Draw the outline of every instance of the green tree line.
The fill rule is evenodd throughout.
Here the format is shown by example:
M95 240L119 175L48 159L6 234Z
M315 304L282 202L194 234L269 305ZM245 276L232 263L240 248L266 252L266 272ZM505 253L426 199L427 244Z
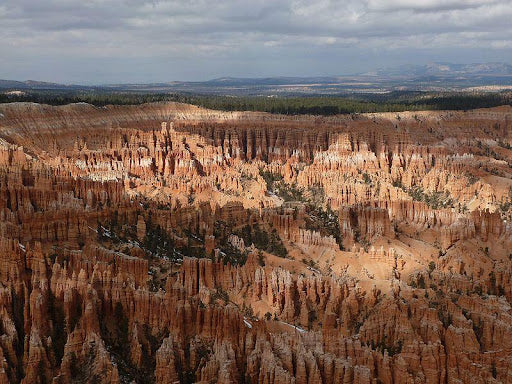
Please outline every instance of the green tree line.
M293 115L305 114L326 116L342 114L377 112L394 112L428 110L463 110L492 107L512 104L512 93L508 92L502 93L452 93L411 92L399 93L395 92L385 95L375 95L369 94L350 97L340 96L272 97L264 96L239 96L199 95L175 93L131 92L116 92L99 89L90 91L34 90L21 95L15 95L0 93L0 103L5 103L17 101L32 102L54 105L63 105L72 103L85 102L96 106L115 105L136 105L146 103L171 101L191 104L206 108L227 111L257 111L280 114Z

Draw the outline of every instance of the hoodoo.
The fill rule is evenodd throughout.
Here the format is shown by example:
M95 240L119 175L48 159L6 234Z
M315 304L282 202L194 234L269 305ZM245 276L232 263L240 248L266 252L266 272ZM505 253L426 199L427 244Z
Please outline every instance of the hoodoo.
M512 107L465 111L407 112L323 117L274 115L263 113L214 111L175 102L98 108L84 103L58 107L29 103L0 104L0 383L270 383L324 384L345 383L512 383Z

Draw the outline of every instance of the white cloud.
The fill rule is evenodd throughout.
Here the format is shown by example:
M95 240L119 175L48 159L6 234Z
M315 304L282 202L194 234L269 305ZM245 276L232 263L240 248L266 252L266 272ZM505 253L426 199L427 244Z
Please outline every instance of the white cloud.
M329 53L333 59L341 57L330 52L349 49L351 53L363 57L368 50L384 52L397 50L446 49L456 52L460 48L503 50L503 60L509 60L511 55L504 52L512 46L512 3L508 1L488 0L320 0L221 0L215 1L197 0L181 1L152 0L148 1L130 0L4 0L0 8L0 53L17 60L30 57L36 64L39 57L56 55L64 62L79 57L117 60L134 58L191 60L221 59L230 60L242 68L244 60L258 60L262 65L280 62L283 69L287 58L292 66L296 62L289 55L299 55L307 49L309 57L303 59L310 62L316 58L320 67L327 67ZM9 60L4 60L0 73L16 73L9 66ZM247 63L246 67L254 66L255 62Z

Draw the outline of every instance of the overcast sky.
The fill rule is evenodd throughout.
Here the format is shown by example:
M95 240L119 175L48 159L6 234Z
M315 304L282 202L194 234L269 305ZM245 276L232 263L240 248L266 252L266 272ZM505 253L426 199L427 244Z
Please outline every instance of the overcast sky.
M512 63L512 0L241 0L146 1L142 0L0 0L0 78L21 80L30 79L71 83L100 83L202 80L225 76L247 77L331 75L348 74L404 64L423 64L436 61L463 63L498 61Z

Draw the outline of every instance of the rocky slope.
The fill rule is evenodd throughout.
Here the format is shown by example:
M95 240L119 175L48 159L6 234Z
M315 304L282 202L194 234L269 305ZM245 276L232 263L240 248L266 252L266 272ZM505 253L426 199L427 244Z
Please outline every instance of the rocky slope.
M512 383L512 227L512 108L469 111L359 115L324 118L302 116L290 117L252 113L224 113L171 103L98 108L83 104L55 107L32 104L0 104L0 383L313 383Z

